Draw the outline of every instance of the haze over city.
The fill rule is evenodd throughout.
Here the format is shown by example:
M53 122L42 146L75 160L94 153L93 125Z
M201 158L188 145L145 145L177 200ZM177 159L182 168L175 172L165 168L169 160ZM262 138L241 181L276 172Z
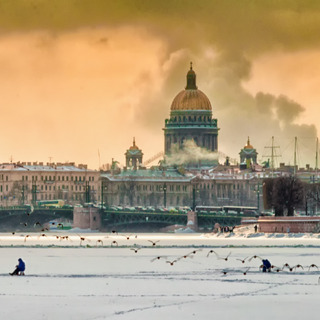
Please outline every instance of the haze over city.
M165 119L169 117L171 103L177 93L184 89L190 60L197 75L197 86L210 98L214 118L218 118L219 136L218 150L239 161L239 153L250 136L250 142L259 153L258 162L265 161L270 151L263 148L271 145L271 137L274 136L276 145L280 146L282 157L278 161L293 164L294 137L298 137L298 165L315 167L316 140L320 126L319 108L320 94L320 61L319 57L320 3L312 1L109 1L102 0L62 1L6 1L0 0L0 90L2 118L0 162L21 161L64 162L88 163L89 168L98 169L99 164L110 163L113 157L123 165L125 151L132 145L133 136L147 159L164 149L163 127Z

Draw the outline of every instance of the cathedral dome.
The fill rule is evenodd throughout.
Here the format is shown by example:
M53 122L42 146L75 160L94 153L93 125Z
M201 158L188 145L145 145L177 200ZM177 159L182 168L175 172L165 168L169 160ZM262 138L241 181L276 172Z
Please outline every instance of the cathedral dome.
M202 91L197 89L196 82L196 75L192 68L192 62L190 65L190 69L187 74L187 85L185 89L177 94L172 103L171 107L171 111L182 110L206 110L211 111L212 109L211 104L208 98Z
M177 110L207 110L211 111L212 109L211 104L207 96L201 91L197 89L195 90L186 90L188 89L181 91L174 99L172 103L171 108L172 111Z

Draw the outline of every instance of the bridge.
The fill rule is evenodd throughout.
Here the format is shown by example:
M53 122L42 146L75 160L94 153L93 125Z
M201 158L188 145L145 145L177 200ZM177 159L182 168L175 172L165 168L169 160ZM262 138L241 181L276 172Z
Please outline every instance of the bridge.
M117 228L125 227L127 228L133 225L138 225L143 226L152 225L158 228L173 225L181 225L186 226L188 222L187 215L186 213L175 213L153 212L142 212L120 211L109 211L105 210L102 214L103 227L112 227ZM230 216L226 215L221 215L221 213L213 213L199 214L198 212L198 227L201 228L212 230L215 224L218 223L222 226L233 226L241 224L241 215Z
M73 220L73 209L68 208L64 209L60 208L36 208L31 212L30 207L23 206L19 207L0 207L0 231L32 231L36 228L34 226L37 222L42 225L50 221L50 220L61 219Z
M188 222L187 213L152 212L124 211L101 210L102 226L103 229L107 229L114 228L119 230L124 229L137 228L142 229L157 230L160 228L172 225L181 225L186 226ZM0 230L6 231L10 230L31 230L36 222L43 224L55 219L62 219L73 220L73 208L44 208L40 207L36 208L30 214L30 208L24 207L2 207L0 210ZM220 212L214 213L198 213L198 227L204 229L212 230L215 224L218 223L222 226L234 226L240 224L242 216L238 215L228 215ZM28 227L22 227L21 224L28 224Z

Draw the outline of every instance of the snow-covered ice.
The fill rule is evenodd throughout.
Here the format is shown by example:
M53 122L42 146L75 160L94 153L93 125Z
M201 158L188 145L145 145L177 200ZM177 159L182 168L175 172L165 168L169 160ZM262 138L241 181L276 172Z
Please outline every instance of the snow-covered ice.
M116 319L206 319L210 318L229 319L233 318L242 319L297 319L303 317L314 319L318 317L320 295L319 270L313 264L320 267L320 241L319 234L278 235L254 234L251 229L242 229L233 234L201 234L197 233L169 234L140 234L136 235L122 234L77 232L40 234L34 233L0 234L0 319L75 319L79 320ZM17 277L9 275L20 257L26 262L26 275ZM269 259L275 267L271 273L262 273L259 267L262 261L258 258L248 259L255 255ZM303 265L291 270L286 267L278 273L275 268L282 268L286 263L291 266ZM217 258L212 249L222 258L229 256L227 261Z

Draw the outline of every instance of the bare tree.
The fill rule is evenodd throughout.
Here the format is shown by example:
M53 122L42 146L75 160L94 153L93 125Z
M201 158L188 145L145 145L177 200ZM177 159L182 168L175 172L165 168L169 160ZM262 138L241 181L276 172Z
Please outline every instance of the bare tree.
M272 179L268 179L264 181L264 196L266 200L265 202L267 208L273 207L275 211L275 216L293 216L295 208L303 205L304 195L304 185L299 179L294 176L290 176L288 177L281 177Z

